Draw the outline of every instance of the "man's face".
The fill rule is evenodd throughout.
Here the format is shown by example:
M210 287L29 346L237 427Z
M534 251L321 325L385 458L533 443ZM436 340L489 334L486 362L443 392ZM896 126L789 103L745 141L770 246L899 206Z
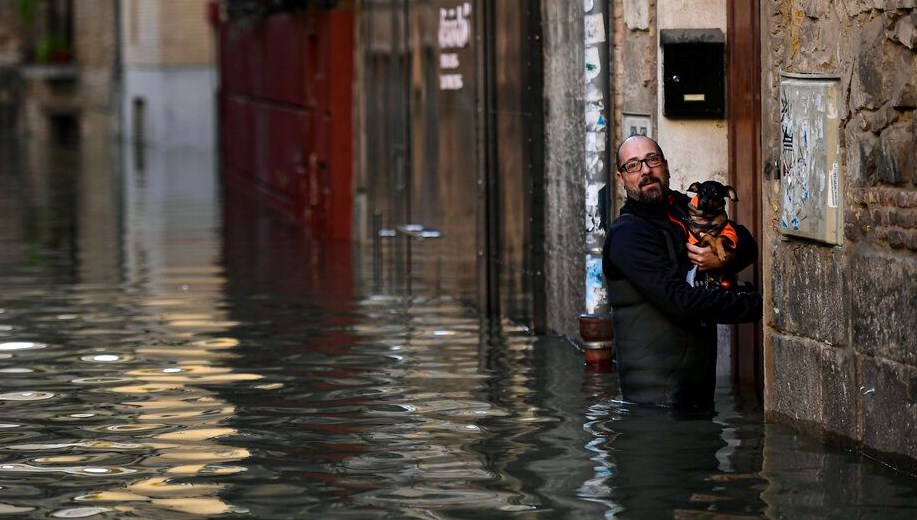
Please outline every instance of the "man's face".
M639 163L639 170L633 173L623 172L619 170L616 173L618 180L623 186L628 197L640 202L653 203L664 201L669 191L669 172L667 162L663 158L662 163L654 167L650 167L644 162ZM649 155L662 154L653 140L636 136L628 139L620 148L618 159L620 164L624 164L629 161L646 159Z

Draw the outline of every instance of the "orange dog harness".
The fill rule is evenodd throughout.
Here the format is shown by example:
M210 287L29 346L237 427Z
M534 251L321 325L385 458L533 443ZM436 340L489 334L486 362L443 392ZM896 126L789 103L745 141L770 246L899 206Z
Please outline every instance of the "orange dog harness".
M736 246L738 242L738 237L735 229L728 220L718 232L712 225L709 231L713 232L718 236L724 237L731 242L731 248ZM691 232L687 232L689 243L694 244L698 243L700 238ZM691 200L690 204L697 208L698 196L694 196Z

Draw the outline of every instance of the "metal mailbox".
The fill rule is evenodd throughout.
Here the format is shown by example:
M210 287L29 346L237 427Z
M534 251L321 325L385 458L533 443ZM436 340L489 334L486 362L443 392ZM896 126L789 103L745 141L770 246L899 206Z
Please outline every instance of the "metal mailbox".
M666 117L674 119L722 119L725 113L725 91L724 74L725 38L721 29L664 29L659 32L663 56L663 79L664 101L663 113Z

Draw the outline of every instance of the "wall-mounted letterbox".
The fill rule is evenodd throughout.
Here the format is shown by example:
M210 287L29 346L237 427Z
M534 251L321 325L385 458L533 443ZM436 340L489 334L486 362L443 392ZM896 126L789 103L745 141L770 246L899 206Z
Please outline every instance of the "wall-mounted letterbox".
M664 105L663 113L666 117L674 119L719 119L725 117L724 100L725 96L724 67L725 37L721 29L662 29L660 33L660 44L662 48Z

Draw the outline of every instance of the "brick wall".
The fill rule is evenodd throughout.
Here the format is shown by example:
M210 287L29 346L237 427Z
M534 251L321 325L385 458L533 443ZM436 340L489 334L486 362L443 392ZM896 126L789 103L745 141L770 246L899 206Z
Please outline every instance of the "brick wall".
M863 1L795 0L762 0L762 86L765 234L762 253L766 295L765 346L766 410L769 418L786 421L852 440L862 448L896 458L917 460L917 305L917 122L917 11L914 0ZM841 97L841 167L845 181L843 245L838 246L782 237L776 226L781 202L779 174L781 142L779 88L781 71L839 75Z

